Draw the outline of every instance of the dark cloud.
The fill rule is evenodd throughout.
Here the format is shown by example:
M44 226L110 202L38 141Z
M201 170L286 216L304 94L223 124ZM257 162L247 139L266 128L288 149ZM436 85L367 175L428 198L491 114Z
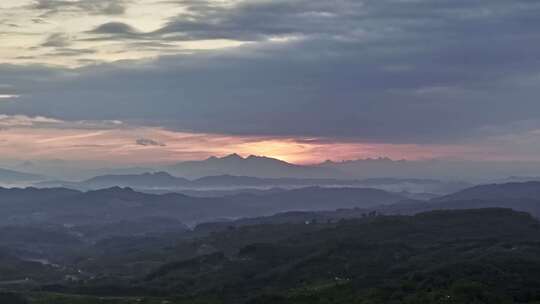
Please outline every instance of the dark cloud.
M136 29L129 25L125 23L119 22L111 22L100 25L91 31L89 33L106 34L132 35L138 33Z
M41 18L33 18L32 21L34 24L46 24L49 23L45 20Z
M19 28L21 27L17 24L8 22L4 20L0 20L0 25L6 26L10 28Z
M141 138L136 140L136 144L142 146L157 146L161 147L166 146L165 144L154 140L145 138Z
M67 35L64 33L54 33L50 35L46 38L46 40L40 45L43 47L66 47L70 45L71 43L71 38Z
M515 28L526 24L539 25L535 17L539 10L539 3L531 0L519 0L511 2L504 0L477 0L471 1L461 0L411 1L389 0L368 0L364 1L342 0L330 1L308 0L238 1L233 2L197 1L186 1L173 1L184 7L184 12L176 17L172 18L161 29L148 33L139 33L141 38L147 38L178 40L229 39L243 41L254 41L283 36L322 36L346 39L356 39L370 37L418 38L422 34L440 34L444 35L461 34L478 30L473 26L498 26L502 21Z
M0 67L0 83L15 83L23 91L17 103L0 106L3 112L45 115L67 119L118 119L185 130L239 134L315 136L395 143L455 142L473 136L481 136L488 126L510 124L521 121L539 119L540 67L540 2L525 0L426 0L408 1L398 0L338 1L308 0L302 1L250 1L231 6L217 6L208 2L182 2L188 5L187 13L173 19L161 29L152 33L134 34L132 28L117 24L94 32L115 37L138 39L161 43L177 39L229 39L258 42L237 48L163 57L152 62L126 62L99 65L75 70L54 70L36 67L35 76L30 67ZM269 39L296 37L279 43ZM39 74L53 74L44 81Z
M69 48L65 48L59 47L61 48L57 48L52 52L44 54L41 56L58 57L74 57L78 56L85 55L95 54L97 51L93 49L81 49Z
M135 28L128 24L121 22L109 22L100 25L91 30L85 33L92 35L82 40L89 41L116 40L131 40L140 42L144 40L150 40L147 38L145 38L146 34L139 31ZM151 38L151 40L157 41L155 38Z
M278 0L274 1L240 1L233 5L225 2L221 3L213 1L177 1L186 11L168 22L161 29L151 32L130 36L134 39L200 40L205 39L230 39L242 41L250 41L263 40L274 37L293 35L326 34L338 36L353 29L359 25L355 19L358 15L352 12L358 11L363 7L363 3L358 1L339 1L339 6L332 2L298 0L300 1L289 1ZM132 34L134 33L125 27L121 30L105 31L106 32L94 31L95 33L116 34L122 36L127 33Z
M166 35L168 39L188 40L209 39L231 39L245 41L259 40L271 37L312 33L322 27L326 33L335 33L346 28L348 22L344 20L337 22L333 20L337 17L330 5L326 5L319 1L276 1L242 2L232 7L225 5L212 4L204 1L200 3L190 2L187 6L187 12L180 15L169 22L154 34ZM355 6L359 8L360 2L348 2L346 6Z
M67 12L78 11L90 14L111 15L119 15L124 14L126 7L126 0L78 0L74 1L60 0L35 0L32 8L43 11L48 14L51 14L61 12Z

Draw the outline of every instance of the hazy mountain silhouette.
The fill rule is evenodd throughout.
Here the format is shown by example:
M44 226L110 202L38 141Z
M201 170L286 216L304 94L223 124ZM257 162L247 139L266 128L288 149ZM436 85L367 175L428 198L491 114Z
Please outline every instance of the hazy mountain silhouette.
M505 208L527 212L540 219L540 182L528 182L526 183L511 183L482 185L473 187L445 196L434 198L428 201L420 201L414 200L402 201L398 204L390 205L374 209L385 214L415 214L421 212L433 210L470 209L491 208Z
M229 223L229 225L256 222L280 222L285 221L297 222L303 220L316 219L321 220L359 217L364 214L374 211L379 213L392 215L397 214L406 214L410 215L428 211L437 210L475 209L490 208L504 208L527 212L540 219L540 182L528 182L526 183L513 183L482 185L469 188L450 195L435 198L428 201L422 201L411 199L399 201L397 204L389 204L370 208L329 211L297 212L288 212L280 213L270 217L247 219L243 219Z
M434 201L445 201L468 200L502 200L525 199L536 199L540 200L540 182L534 181L533 182L517 183L492 184L486 185L481 185L465 189L456 193L434 199Z
M246 158L244 158L237 154L232 154L221 158L213 157L200 161L190 161L182 162L172 166L167 167L166 170L174 175L189 178L199 178L207 176L226 175L281 178L281 177L308 178L324 178L340 176L339 172L333 169L291 164L284 161L273 158L252 155Z
M154 171L154 169L147 167L121 167L117 168L113 167L108 167L102 168L94 164L80 163L63 160L41 160L39 161L27 161L13 167L15 170L53 178L59 180L77 181L89 179L96 176L109 175L120 175L141 174Z
M268 215L284 211L301 210L333 210L341 208L371 207L395 203L403 200L404 196L374 189L346 188L335 188L331 189L315 187L278 192L270 192L263 195L246 194L209 198L197 198L175 193L158 195L138 192L128 188L116 187L94 191L83 192L61 188L51 189L10 189L0 188L0 199L4 211L0 216L0 224L52 223L64 225L77 225L106 223L148 217L169 217L188 223L200 222L221 218L233 218Z
M181 177L176 177L166 172L157 172L153 173L134 174L118 175L109 175L97 176L81 182L54 181L42 182L35 184L40 187L65 187L77 189L93 189L108 188L116 186L143 189L158 188L167 189L185 188L188 189L211 188L271 187L295 187L318 186L348 186L365 185L362 181L352 180L348 180L313 178L265 178L246 176L223 175L213 176L207 176L200 178L191 180ZM371 181L365 184L373 184Z
M496 180L495 183L519 183L535 181L540 181L540 176L509 176L509 177L502 179Z
M468 181L476 183L522 181L534 180L538 178L520 178L504 180L506 176L535 176L540 170L540 163L528 162L455 161L449 160L394 160L387 158L372 158L343 161L339 162L327 161L319 164L307 165L292 164L278 159L261 156L251 156L244 158L237 154L232 154L225 157L213 157L203 160L182 162L172 165L149 167L102 168L93 164L78 163L59 160L28 162L18 167L11 166L14 170L52 177L59 180L77 181L86 180L96 176L109 175L131 175L162 171L168 172L174 176L195 179L207 176L232 175L237 176L247 176L265 178L305 178L354 179L386 178L409 179L431 179L447 181Z
M141 187L145 188L146 187L150 188L155 187L176 187L189 186L192 182L187 179L173 176L165 172L158 172L154 173L133 174L123 175L107 175L95 177L80 183L88 187L95 188L103 188L116 186L125 187L132 187L136 188Z
M40 180L44 180L46 178L42 176L34 174L25 173L17 171L5 169L0 169L0 183L7 184L15 184L35 182Z
M142 191L155 193L156 190L180 192L184 190L203 190L207 191L224 190L234 191L239 190L281 188L289 189L313 186L334 187L364 187L375 188L395 192L425 193L448 194L469 187L469 184L460 182L446 182L428 179L373 178L364 180L321 178L263 178L259 177L226 175L208 176L192 180L173 176L166 172L119 175L110 175L98 176L82 182L69 182L55 181L36 183L36 187L65 187L74 189L87 190L106 188L117 186L124 187L130 187ZM212 194L208 196L216 196Z
M481 181L486 182L508 176L518 175L525 176L533 176L540 172L540 162L512 161L478 161L431 159L425 160L394 160L384 157L379 158L371 158L341 161L337 162L331 161L327 161L317 165L315 167L335 170L340 173L342 178L369 178L374 177L378 178L385 177L408 178L424 178L444 180L462 180Z

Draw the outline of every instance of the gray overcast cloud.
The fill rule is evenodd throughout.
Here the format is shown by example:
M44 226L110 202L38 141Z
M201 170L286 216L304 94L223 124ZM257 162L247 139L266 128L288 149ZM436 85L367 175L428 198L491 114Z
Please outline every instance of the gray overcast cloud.
M184 9L153 30L141 30L135 19L121 22L112 18L82 32L71 46L75 48L80 41L112 41L124 45L126 55L131 47L154 45L161 50L158 58L105 62L77 67L54 67L36 64L23 66L14 62L0 66L0 83L13 85L8 93L20 95L17 100L1 101L0 110L7 114L37 115L67 120L120 120L176 130L247 135L315 136L384 143L452 143L493 134L508 134L530 130L537 128L540 120L540 2L528 0L393 0L361 1L339 0L278 1L233 1L226 3L207 1L177 1ZM219 39L246 43L235 47L170 51L165 45L179 41L210 41ZM120 13L125 1L109 4L81 1L76 5L68 5L91 13ZM42 45L65 47L67 36L53 32ZM39 1L35 9L60 10L65 6L59 1Z

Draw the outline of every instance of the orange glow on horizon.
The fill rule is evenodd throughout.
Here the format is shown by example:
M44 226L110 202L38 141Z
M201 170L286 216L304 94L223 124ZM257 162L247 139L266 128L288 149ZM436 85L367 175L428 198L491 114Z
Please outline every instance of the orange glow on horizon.
M102 128L79 128L70 125L64 126L26 127L28 126L10 127L0 131L0 155L5 159L44 160L60 158L73 161L97 161L105 163L130 164L150 164L171 163L188 160L199 160L212 156L223 156L234 153L244 156L254 155L270 157L297 164L310 164L319 163L329 159L335 161L384 156L394 159L429 159L463 153L464 147L404 145L335 142L314 138L309 139L286 137L234 136L229 135L177 132L159 128L129 127L123 126Z
M190 160L200 160L213 156L220 157L234 153L247 157L251 155L271 157L296 164L309 164L320 163L326 160L338 161L358 159L386 157L393 159L417 160L442 158L479 159L504 159L507 155L503 153L495 154L501 146L499 141L464 145L393 144L341 141L337 139L265 136L246 136L173 131L161 128L133 126L117 121L85 122L69 122L42 117L14 116L0 115L0 157L4 160L50 160L87 161L115 165L140 165L167 164Z

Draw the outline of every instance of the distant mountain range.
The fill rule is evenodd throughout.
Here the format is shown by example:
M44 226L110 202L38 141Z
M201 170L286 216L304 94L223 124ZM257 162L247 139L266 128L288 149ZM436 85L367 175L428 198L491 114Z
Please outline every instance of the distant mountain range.
M540 162L514 161L478 161L434 159L426 160L394 160L383 157L380 158L372 158L342 161L337 162L331 161L327 161L317 165L314 167L329 169L338 171L343 177L366 178L374 177L417 178L422 178L452 180L456 179L480 182L486 182L490 180L498 180L505 177L520 175L514 180L506 180L506 182L515 181L535 180L529 177L519 180L520 176L536 176L540 170Z
M35 174L25 173L17 171L10 170L4 169L0 169L0 184L22 184L35 182L46 179L43 176Z
M262 216L291 211L316 211L357 208L388 214L409 214L438 209L463 209L496 207L509 208L530 213L540 218L540 182L528 182L477 186L445 196L427 201L412 200L407 196L376 189L339 187L333 188L310 187L290 190L264 191L216 197L193 197L177 193L161 194L140 193L129 188L116 187L94 191L84 192L62 188L44 189L29 188L25 189L10 189L0 188L0 199L4 211L0 215L0 224L48 223L81 225L99 223L108 223L150 217L167 217L190 224L210 221L221 218L237 218Z
M400 191L445 194L453 192L469 187L468 183L454 182L447 182L425 179L411 179L379 178L360 180L353 180L322 178L265 178L245 176L222 175L216 176L208 176L192 180L181 177L176 177L164 172L121 175L107 175L99 176L80 182L67 182L57 181L36 183L36 187L63 187L82 190L102 189L116 186L123 187L129 187L143 191L153 190L176 191L193 189L200 190L226 190L249 189L268 189L277 187L284 188L296 188L314 186L337 187L368 187L397 192L402 192Z
M540 182L527 182L525 183L510 183L481 185L473 187L448 195L421 202L413 200L406 202L401 202L397 205L384 206L380 208L375 208L380 212L388 214L413 214L433 210L463 209L500 208L507 208L527 212L540 219Z
M116 186L133 188L139 191L155 193L172 192L185 193L199 197L219 196L243 192L255 193L252 190L266 190L274 188L287 189L312 186L335 187L368 187L394 192L425 193L424 199L449 194L471 187L469 183L457 181L439 180L432 178L413 178L409 176L429 176L431 171L447 171L449 162L441 161L395 161L387 158L367 159L338 162L327 161L317 165L295 165L273 158L258 156L243 157L237 154L232 154L221 158L211 157L205 160L183 162L155 171L151 169L141 172L144 168L98 170L94 172L113 172L106 174L100 174L82 181L53 181L41 182L42 176L11 171L0 172L0 182L6 185L13 184L27 185L29 180L37 187L63 187L81 190L94 190ZM538 179L534 177L510 177L500 181L525 181ZM460 170L468 163L462 162L454 162L450 171ZM475 172L488 164L477 164L469 169Z
M540 200L540 182L536 181L530 181L532 182L516 183L509 183L497 184L481 185L466 189L453 194L434 199L434 201L445 201L468 200L499 200L534 199Z
M9 169L22 172L26 172L42 176L48 177L48 180L55 179L62 180L77 181L89 179L95 176L107 175L116 174L114 175L139 174L156 170L149 167L121 167L117 168L113 167L101 167L97 164L90 164L73 162L62 160L50 160L48 161L28 161L18 164L12 164Z
M186 161L170 165L150 166L137 166L119 168L109 167L100 167L100 164L71 162L58 160L54 161L34 161L6 167L13 170L51 177L58 180L78 181L87 180L95 176L112 175L129 175L142 174L146 172L167 172L174 176L181 177L192 180L208 176L217 176L226 175L265 178L331 179L347 180L356 179L363 180L373 178L377 179L389 177L399 179L425 179L450 181L455 180L460 181L465 180L476 184L491 182L520 182L540 179L534 176L540 172L540 162L493 162L485 161L433 160L394 160L387 158L369 158L336 162L332 161L326 161L318 164L304 165L292 164L278 159L262 156L253 156L243 157L237 154L232 154L224 157L212 157L202 160Z
M266 223L301 222L314 219L320 221L335 220L361 217L372 212L391 215L399 214L410 215L436 210L449 210L495 208L503 208L526 212L540 219L540 182L526 182L524 183L506 183L475 186L452 194L422 201L412 199L399 201L399 203L359 209L345 209L334 211L318 211L286 212L267 217L244 219L228 222L205 223L200 225L201 229L213 229L221 227L248 225Z
M262 156L258 156L252 155L245 158L237 154L231 154L224 157L211 157L207 159L198 161L188 161L179 163L171 166L163 167L163 170L177 176L193 179L209 176L225 175L248 176L266 178L335 178L339 179L362 178L395 176L404 177L415 176L410 173L411 169L418 167L418 163L403 160L399 161L395 161L388 158L363 159L339 162L327 161L321 164L307 165L298 165L289 163L278 159Z
M297 165L273 158L252 155L245 158L237 154L232 154L221 158L213 157L200 161L187 161L163 168L166 171L174 175L194 179L209 176L227 175L248 176L266 178L324 178L341 176L339 171L329 168L322 168L311 166L307 166Z
M33 188L21 189L10 189L0 188L0 199L3 211L0 215L0 226L10 224L49 223L64 225L79 225L108 223L150 217L168 217L187 223L202 222L220 218L236 218L269 215L284 211L301 210L333 210L341 208L371 207L396 203L406 198L404 196L375 189L345 188L334 188L330 189L315 187L276 192L270 192L263 195L246 194L209 198L197 198L175 193L158 195L138 192L128 188L113 188L84 192L62 188L40 189Z
M166 171L173 175L190 179L195 179L207 176L232 175L239 176L248 176L264 178L317 178L350 179L384 178L391 177L401 179L413 178L418 179L457 180L487 181L515 175L533 175L540 171L540 163L516 162L504 162L444 160L394 160L386 157L351 160L335 162L329 160L318 164L304 165L292 164L278 159L262 156L250 156L245 158L237 154L232 154L224 157L213 157L203 160L182 162L174 165L157 168L157 171Z
M520 183L534 181L540 181L540 176L511 176L503 179L499 179L494 181L496 183Z

